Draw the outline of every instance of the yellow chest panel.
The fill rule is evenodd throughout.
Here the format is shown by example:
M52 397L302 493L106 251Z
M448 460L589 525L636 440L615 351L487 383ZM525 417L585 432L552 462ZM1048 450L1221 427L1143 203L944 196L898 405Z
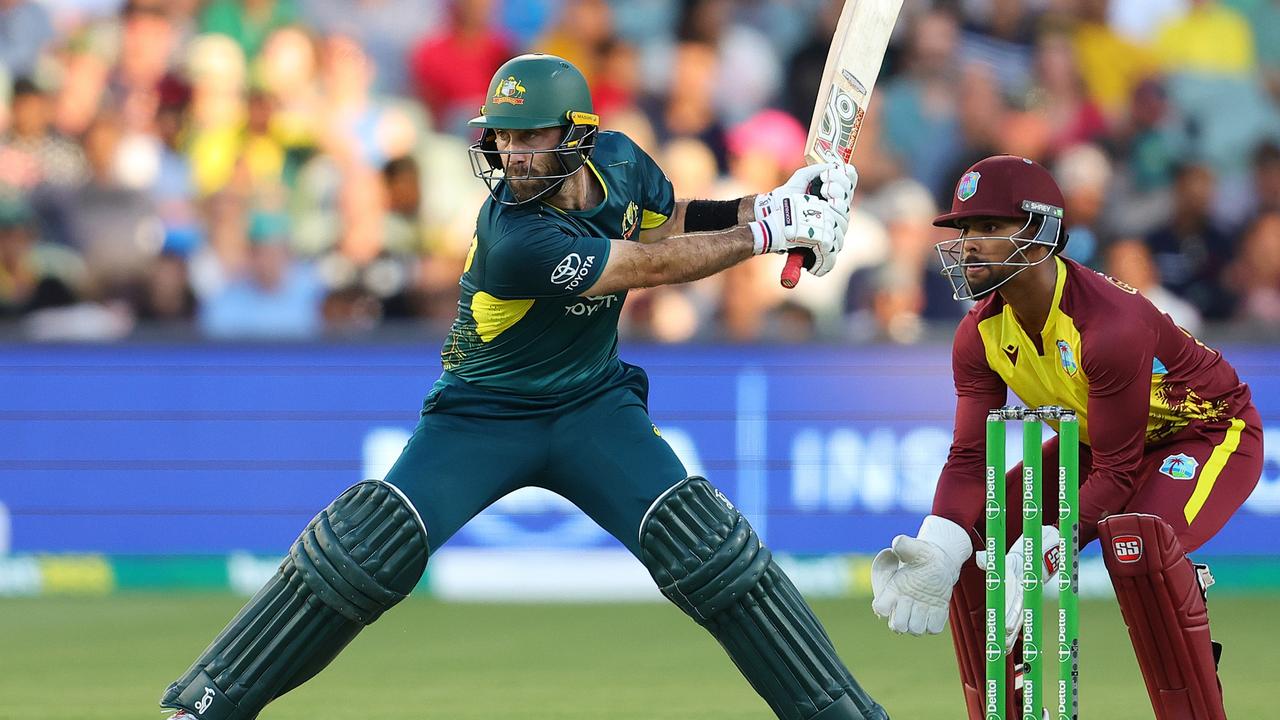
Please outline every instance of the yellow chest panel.
M1065 274L1060 270L1059 279L1049 316L1041 333L1039 347L1018 322L1011 308L1005 305L1001 313L980 322L978 327L988 365L1028 407L1055 405L1075 410L1079 420L1081 441L1088 443L1087 409L1089 382L1081 363L1081 338L1072 318L1059 309Z

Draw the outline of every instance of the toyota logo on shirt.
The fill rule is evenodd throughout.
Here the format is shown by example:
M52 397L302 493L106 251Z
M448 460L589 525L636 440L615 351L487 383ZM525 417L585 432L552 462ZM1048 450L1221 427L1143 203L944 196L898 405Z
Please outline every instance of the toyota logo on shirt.
M553 285L564 285L569 290L575 289L580 285L581 281L590 271L594 263L594 256L588 256L584 259L577 253L570 253L561 260L552 271L550 280Z
M567 283L577 275L581 267L581 257L576 253L571 253L560 261L554 269L551 275L551 283L558 285L562 285Z

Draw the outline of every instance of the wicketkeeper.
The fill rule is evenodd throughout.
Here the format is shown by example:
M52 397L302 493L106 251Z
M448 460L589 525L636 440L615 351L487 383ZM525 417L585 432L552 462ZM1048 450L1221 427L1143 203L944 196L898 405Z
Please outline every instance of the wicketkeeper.
M1059 405L1077 413L1080 429L1080 547L1098 538L1158 720L1224 720L1222 692L1216 670L1220 647L1210 639L1204 591L1207 576L1186 556L1218 532L1256 486L1262 469L1263 432L1249 389L1221 354L1196 340L1131 287L1060 256L1067 241L1063 195L1047 170L1025 158L995 155L972 166L958 181L950 212L936 218L935 225L960 229L960 236L937 245L957 299L979 300L958 327L953 346L953 373L957 402L953 443L937 486L933 507L915 537L900 535L873 562L874 609L896 633L940 634L949 616L969 720L983 720L983 646L984 576L973 550L984 547L985 422L988 411L1005 405L1010 388L1027 406ZM1022 588L1017 582L1007 584L1006 645L1013 648L1022 624ZM1012 577L1022 574L1021 515L1007 514L1014 541L1006 559ZM1047 572L1056 571L1058 529L1046 524L1042 535ZM1006 508L1020 508L1021 466L1008 473ZM1044 467L1057 467L1057 438L1044 444ZM1044 498L1057 498L1057 475L1044 473ZM1020 717L1021 700L1010 692L1008 717ZM1009 687L1016 687L1015 651L1010 653Z

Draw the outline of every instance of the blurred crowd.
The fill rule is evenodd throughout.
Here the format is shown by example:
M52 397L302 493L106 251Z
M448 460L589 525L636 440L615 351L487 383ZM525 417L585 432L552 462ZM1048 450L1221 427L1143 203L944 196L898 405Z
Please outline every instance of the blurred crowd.
M224 338L300 338L358 335L393 326L439 337L455 313L461 271L486 189L470 172L467 122L483 101L490 77L503 60L530 49L562 55L585 71L604 127L626 132L663 165L679 196L722 199L769 190L798 169L839 0L0 0L0 333L39 339L108 339L161 331ZM966 166L1000 151L1034 158L1050 168L1067 196L1068 256L1133 284L1190 331L1207 323L1280 333L1280 0L906 0L854 157L861 177L845 251L834 273L783 292L777 281L781 258L758 259L699 283L634 293L623 318L626 336L653 341L916 341L933 328L951 329L965 310L939 275L933 244L955 232L930 226Z

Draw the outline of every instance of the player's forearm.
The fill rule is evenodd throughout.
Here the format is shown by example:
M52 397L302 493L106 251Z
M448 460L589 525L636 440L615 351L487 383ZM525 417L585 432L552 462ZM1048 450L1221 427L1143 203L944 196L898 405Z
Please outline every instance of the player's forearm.
M738 225L750 222L756 219L754 209L755 194L729 201L677 200L670 218L659 227L641 231L639 238L640 242L648 244L658 242L674 236L692 233L702 233L726 230Z
M644 244L617 240L612 242L609 260L602 274L592 286L582 293L588 297L619 292L623 290L689 282L709 276L743 261L754 254L755 242L752 232L747 226L736 226L725 230L674 235L653 243Z
M982 514L985 489L985 420L990 409L1004 403L1004 391L996 392L993 387L977 393L957 395L952 445L946 462L937 481L931 514L947 518L967 529L978 528ZM957 376L957 384L963 384Z
M652 245L644 246L645 256L636 271L643 280L643 284L636 287L648 287L689 282L704 278L726 269L753 256L754 243L752 233L744 224L725 230L674 235Z

